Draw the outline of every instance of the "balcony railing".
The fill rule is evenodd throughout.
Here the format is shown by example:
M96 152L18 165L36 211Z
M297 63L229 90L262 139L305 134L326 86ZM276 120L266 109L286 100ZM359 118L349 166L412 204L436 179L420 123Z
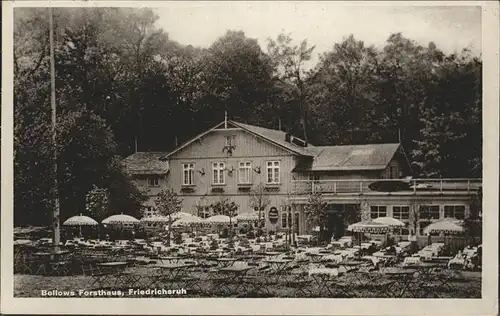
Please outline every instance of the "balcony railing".
M448 193L454 192L461 193L471 193L476 192L482 187L482 179L343 179L341 180L292 180L291 189L293 194L297 195L314 193L337 194L365 194L388 193L386 192L397 193L417 194Z

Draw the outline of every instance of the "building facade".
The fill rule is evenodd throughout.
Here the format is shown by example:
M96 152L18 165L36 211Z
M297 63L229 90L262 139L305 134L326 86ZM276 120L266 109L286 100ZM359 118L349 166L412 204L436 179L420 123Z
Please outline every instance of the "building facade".
M398 144L378 144L343 146L314 146L280 130L274 130L232 121L225 121L168 153L136 153L125 159L125 165L141 188L147 189L150 198L145 207L145 216L154 213L154 197L161 189L170 188L179 194L183 201L183 211L206 217L211 215L210 205L225 197L239 206L238 213L256 211L251 195L262 194L269 203L262 211L267 230L291 230L303 235L311 230L305 215L305 206L311 193L317 192L328 205L329 226L338 233L342 234L345 227L342 217L346 210L356 213L362 219L390 216L408 223L407 228L400 230L399 234L408 234L411 230L417 234L422 234L422 229L431 222L446 218L464 219L469 215L471 203L481 185L481 179L410 179L411 167L403 148ZM270 210L279 212L278 221L271 221L268 215Z

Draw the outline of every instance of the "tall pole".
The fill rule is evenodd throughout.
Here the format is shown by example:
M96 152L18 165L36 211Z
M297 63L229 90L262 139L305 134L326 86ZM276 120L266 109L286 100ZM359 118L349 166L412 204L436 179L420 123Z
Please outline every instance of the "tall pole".
M59 200L58 181L57 145L56 114L56 109L55 78L55 65L54 48L53 21L52 8L49 6L49 41L50 47L51 91L52 124L52 137L54 148L53 154L54 170L54 188L55 192L54 199L53 222L53 242L54 250L58 252L60 241L60 228L59 224L60 220L59 218L60 210Z

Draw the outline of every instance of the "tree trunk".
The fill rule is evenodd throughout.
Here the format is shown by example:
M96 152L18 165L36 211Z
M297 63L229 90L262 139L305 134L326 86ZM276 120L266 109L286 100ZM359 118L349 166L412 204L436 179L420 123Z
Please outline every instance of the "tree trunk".
M170 247L171 245L171 228L172 224L171 215L167 216L169 217L168 225L167 242L167 247Z

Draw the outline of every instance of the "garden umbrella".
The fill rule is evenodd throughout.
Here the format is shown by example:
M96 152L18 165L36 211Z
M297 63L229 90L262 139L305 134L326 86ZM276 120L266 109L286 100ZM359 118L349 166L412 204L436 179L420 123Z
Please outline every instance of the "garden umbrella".
M81 215L71 217L69 218L64 222L63 221L63 226L94 226L98 225L98 222L91 218L87 216L84 216L80 214Z
M124 214L121 214L117 215L113 215L107 218L102 221L103 224L135 224L140 222L139 220L129 215Z
M98 222L91 218L87 216L80 214L81 215L71 217L67 219L67 220L63 222L63 226L66 226L79 227L80 237L81 235L81 227L84 226L97 226Z
M172 224L173 227L188 226L198 226L204 224L205 222L203 219L197 216L187 216L189 217L184 217L177 220Z
M187 217L198 217L195 215L190 213L182 212L176 212L171 215L172 219L172 220L176 220Z
M427 226L423 229L424 234L438 233L442 233L450 235L464 233L465 229L457 223L450 220L444 220L436 222L435 222Z
M372 221L379 223L384 224L390 227L392 233L395 228L402 228L406 226L407 225L403 222L399 220L392 217L379 217L375 219ZM386 241L388 240L389 236L388 232L386 235Z
M224 225L231 225L232 221L232 218L228 216L224 215L214 215L216 216L212 216L205 219L205 223L211 225L223 226ZM232 230L232 227L229 228Z
M369 220L367 221L363 221L352 224L348 226L347 230L349 231L363 233L383 233L387 232L390 228L388 225L373 221L374 220Z
M375 219L374 218L373 222L380 223L388 226L392 228L406 227L405 223L399 220L392 217L379 217Z
M154 215L152 216L144 217L140 220L141 222L152 223L167 223L169 222L169 218L166 216L158 215Z
M231 218L229 216L223 215L214 215L216 216L207 217L209 218L205 219L205 223L210 224L228 224L231 222Z
M256 213L252 212L247 212L249 213L243 213L236 216L233 218L238 222L257 222L258 220L258 216Z
M347 230L353 232L360 233L358 234L365 233L374 233L378 234L382 233L386 233L391 229L388 225L376 222L372 220L367 220L369 221L363 221L352 224L348 226ZM359 244L361 244L361 238L359 238Z
M424 228L423 233L428 235L428 244L431 244L432 240L431 233L441 233L445 234L444 239L446 245L446 235L454 235L463 233L465 231L464 227L460 226L456 221L448 220L443 220L436 222L432 223Z

